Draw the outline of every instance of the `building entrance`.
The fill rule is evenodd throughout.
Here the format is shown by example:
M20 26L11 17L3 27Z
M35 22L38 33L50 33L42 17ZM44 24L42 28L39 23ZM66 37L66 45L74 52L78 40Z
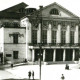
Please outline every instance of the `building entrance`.
M4 62L3 61L3 53L0 53L0 63Z
M79 59L79 49L75 49L75 61L78 61Z
M45 61L53 61L53 49L46 49L46 57Z
M63 49L56 49L56 61L63 61Z
M72 61L72 56L73 50L71 49L66 49L66 61Z

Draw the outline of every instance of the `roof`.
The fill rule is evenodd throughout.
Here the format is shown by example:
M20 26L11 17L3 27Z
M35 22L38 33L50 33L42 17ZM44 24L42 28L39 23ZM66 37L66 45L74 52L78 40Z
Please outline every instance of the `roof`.
M20 3L16 5L11 7L4 10L0 11L0 18L15 19L19 19L24 16L25 16L25 12L19 13L21 12L17 12L18 10L22 8L25 9L26 6L29 6L23 2L21 3Z
M9 19L19 19L24 16L26 15L24 13L20 13L8 12L0 12L0 18L4 19L2 18Z
M18 10L18 9L27 7L28 5L23 2L21 3L20 3L11 7L1 11L8 12L12 12Z

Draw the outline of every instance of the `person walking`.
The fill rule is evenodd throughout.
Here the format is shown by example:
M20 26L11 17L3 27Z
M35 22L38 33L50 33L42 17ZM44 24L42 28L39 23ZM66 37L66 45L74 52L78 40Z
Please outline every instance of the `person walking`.
M62 73L61 80L64 80L65 78L63 74Z
M34 80L34 71L32 71L32 76L33 80Z
M31 71L29 71L28 74L29 80L31 77Z

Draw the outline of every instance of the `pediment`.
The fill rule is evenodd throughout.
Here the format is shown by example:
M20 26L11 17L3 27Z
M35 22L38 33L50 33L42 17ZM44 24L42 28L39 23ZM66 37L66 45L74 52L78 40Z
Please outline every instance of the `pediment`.
M69 10L65 9L65 8L55 2L53 4L51 4L45 7L43 7L43 9L42 9L42 14L43 16L50 17L51 16L51 17L69 17L69 18L78 18L79 17L74 14L71 12ZM56 10L58 11L58 13L54 14ZM55 9L57 9L55 10ZM55 10L55 11L54 11ZM51 12L52 11L52 12Z

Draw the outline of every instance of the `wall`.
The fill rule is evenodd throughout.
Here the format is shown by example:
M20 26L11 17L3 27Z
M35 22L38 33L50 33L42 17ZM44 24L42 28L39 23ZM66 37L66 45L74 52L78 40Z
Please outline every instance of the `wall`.
M12 61L18 61L16 62L20 61L24 61L22 60L26 58L26 29L24 28L5 28L4 31L4 55L6 58L7 59ZM18 44L13 44L13 37L14 36L10 35L14 33L18 33L21 35L19 36L18 37ZM13 51L19 51L18 58L19 59L15 59L13 60ZM6 57L6 54L11 54L11 57Z
M4 27L0 28L0 52L3 52L4 48L3 49L4 45L3 47L4 39L4 28L2 28Z
M5 28L4 31L4 43L13 43L13 36L9 34L11 34L18 33L22 36L18 37L19 42L18 40L18 43L26 43L26 29L24 28Z

